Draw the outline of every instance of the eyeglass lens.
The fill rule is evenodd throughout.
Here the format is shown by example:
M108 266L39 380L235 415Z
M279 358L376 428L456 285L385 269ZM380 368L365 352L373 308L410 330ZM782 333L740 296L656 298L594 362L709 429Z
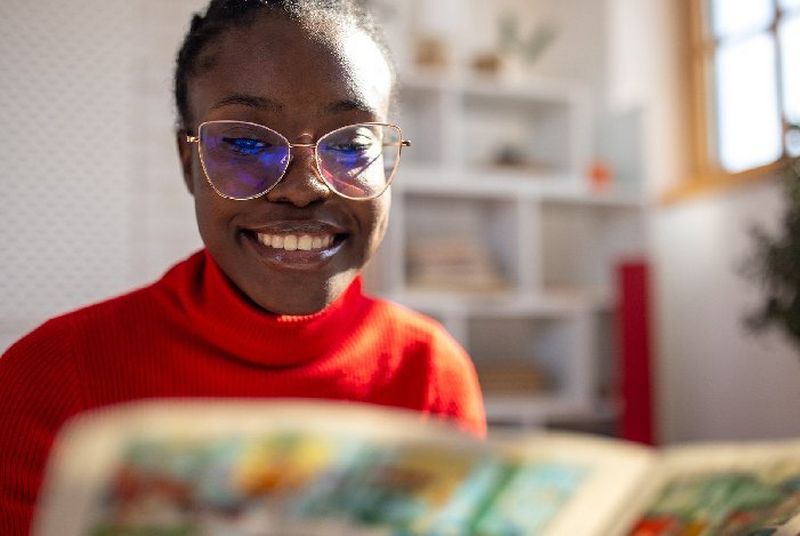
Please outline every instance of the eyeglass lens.
M200 129L200 155L208 179L220 194L235 199L249 199L265 193L279 181L287 169L290 159L290 146L284 137L268 128L260 125L231 121L217 121L203 124ZM346 197L357 198L369 198L382 194L394 174L399 161L401 138L399 128L389 125L357 124L334 130L319 139L316 150L316 161L323 180L336 192Z
M200 153L207 176L216 189L225 196L237 199L246 199L263 193L275 185L284 172L289 162L289 148L285 139L269 129L250 124L233 122L205 123L200 129Z

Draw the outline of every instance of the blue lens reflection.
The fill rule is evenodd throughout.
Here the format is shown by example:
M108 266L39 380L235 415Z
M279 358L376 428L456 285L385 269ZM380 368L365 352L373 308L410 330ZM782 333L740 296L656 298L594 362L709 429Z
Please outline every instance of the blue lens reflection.
M361 144L353 142L349 143L325 144L321 151L336 160L338 163L348 165L357 165L367 160L373 148L373 144Z
M272 146L258 139L244 138L235 138L225 137L221 140L227 144L230 150L245 155L255 155Z

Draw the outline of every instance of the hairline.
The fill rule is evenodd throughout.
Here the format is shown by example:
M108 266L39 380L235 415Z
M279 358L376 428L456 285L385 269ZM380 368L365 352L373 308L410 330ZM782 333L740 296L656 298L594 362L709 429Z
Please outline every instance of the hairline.
M177 89L175 93L176 101L176 130L185 132L190 122L190 95L189 88L191 80L214 66L215 61L213 49L230 30L238 28L246 28L255 24L260 16L281 17L299 26L308 38L336 50L341 43L345 32L356 31L365 34L377 49L387 66L390 74L390 92L388 98L388 112L390 116L396 112L397 104L397 80L395 64L385 42L371 30L358 22L354 15L348 15L303 9L301 4L295 4L292 10L278 6L263 4L263 9L258 9L239 18L229 20L218 34L213 35L201 47L185 68L183 74L184 110L181 109L181 102L177 101ZM180 70L176 66L175 74L177 87Z

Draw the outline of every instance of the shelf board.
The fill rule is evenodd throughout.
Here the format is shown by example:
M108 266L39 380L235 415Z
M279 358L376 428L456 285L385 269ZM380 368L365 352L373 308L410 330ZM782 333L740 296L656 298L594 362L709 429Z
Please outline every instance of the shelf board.
M456 314L463 315L514 316L533 316L550 317L571 316L577 313L610 309L610 299L606 294L581 290L548 292L541 294L522 294L517 290L511 288L505 291L481 292L462 292L435 290L423 290L409 289L402 292L392 293L385 297L412 308L440 315Z
M502 395L489 393L485 394L484 403L488 421L516 421L527 424L536 423L545 423L547 419L590 412L591 410L588 404L579 402L563 396L543 394L533 395Z
M502 77L484 76L448 71L415 71L402 73L398 76L401 93L403 90L418 91L448 92L460 93L469 97L495 98L505 100L522 100L534 103L570 103L577 97L583 98L587 93L585 87L575 82L543 78L507 79Z
M570 103L577 97L587 95L582 85L571 82L541 78L529 78L517 80L506 80L502 78L473 76L468 76L464 81L463 91L468 96L520 100L526 100L534 102L563 103Z
M458 198L471 197L494 199L528 199L546 202L622 208L643 208L645 204L640 194L630 191L621 191L593 192L576 177L565 173L532 173L493 171L488 171L477 173L455 168L406 167L393 184L395 190L412 194L423 194Z
M587 304L592 309L597 311L608 310L614 308L614 299L611 291L607 289L559 286L559 287L546 287L542 293L548 300L556 303L579 304Z
M602 421L613 421L620 418L622 411L621 404L609 398L598 399L594 404L592 408L582 410L582 411L562 413L554 416L560 423Z
M560 191L554 190L542 193L540 200L555 204L566 204L585 205L614 208L622 208L641 209L645 208L646 203L641 194L632 191L618 190L612 190L601 192L595 192L585 188L583 191Z
M498 169L481 169L473 171L460 167L440 166L442 167L405 165L393 186L398 188L423 193L468 194L486 196L515 196L519 194L535 194L548 190L577 190L577 178L567 173L551 172L541 172L537 173Z

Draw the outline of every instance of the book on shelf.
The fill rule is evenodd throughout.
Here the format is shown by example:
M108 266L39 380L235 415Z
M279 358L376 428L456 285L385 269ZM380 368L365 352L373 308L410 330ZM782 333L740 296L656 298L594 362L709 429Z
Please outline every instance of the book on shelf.
M35 523L35 534L82 535L128 534L345 535L646 535L725 534L795 536L800 533L800 441L681 446L660 450L600 437L545 432L477 440L437 420L424 420L416 413L351 403L310 401L216 401L154 401L118 406L76 419L66 428L53 452Z
M409 285L415 288L437 288L442 290L467 291L489 291L501 289L507 286L487 248L475 237L455 236L416 238L410 242L407 252L407 264Z
M529 359L517 358L502 358L480 359L475 361L475 365L482 391L486 395L508 394L513 395L532 395L553 392L553 383L542 368Z

